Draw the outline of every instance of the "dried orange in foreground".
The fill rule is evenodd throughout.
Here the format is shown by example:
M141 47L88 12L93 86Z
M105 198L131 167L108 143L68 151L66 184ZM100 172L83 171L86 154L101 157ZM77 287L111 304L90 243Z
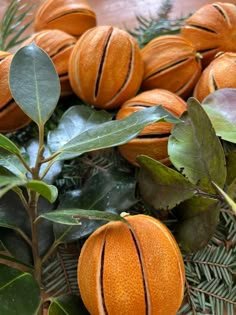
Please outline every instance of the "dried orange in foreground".
M35 22L34 26L36 31L40 31L46 29L56 29L61 30L67 33L77 37L81 36L85 31L92 27L96 26L96 14L91 8L86 0L46 0L39 8L36 13L35 18Z
M73 93L72 89L70 85L68 71L68 66L70 55L76 42L76 38L60 30L42 30L44 31L37 32L32 35L25 41L20 46L25 46L30 44L34 42L38 46L46 52L52 60L53 62L59 77L61 86L61 96L69 95Z
M140 87L143 75L143 63L138 45L132 36L127 32L112 26L99 26L89 30L80 37L71 54L69 62L69 76L71 85L75 93L83 100L88 103L93 105L98 108L109 109L115 108L119 106L128 99L134 96Z
M219 89L224 88L236 88L236 53L227 52L221 55L220 55L215 59L206 67L201 76L198 82L195 87L193 95L196 98L201 102L208 95Z
M204 67L210 63L218 52L225 52L229 51L236 52L236 8L235 4L227 3L216 2L203 6L187 19L184 25L181 30L181 34L188 40L192 42L197 51L200 52L203 57L203 65Z
M26 115L16 103L13 98L9 87L8 78L10 69L10 65L13 57L13 54L4 51L0 51L0 132L3 133L12 132L21 128L25 126L30 123L31 119Z
M156 38L149 42L141 51L144 62L144 76L142 84L142 90L148 90L156 88L166 89L186 99L191 93L201 73L201 65L200 56L197 52L192 43L180 36L176 35L164 35Z
M177 244L173 236L164 224L152 217L142 214L124 217L132 227L132 229L122 222L110 222L97 229L86 241L82 249L78 264L78 282L81 295L84 303L91 315L109 314L110 315L175 315L182 302L184 291L184 284L185 278L184 265L181 253Z
M168 165L171 164L168 155L167 148L169 136L173 125L168 122L156 122L158 123L151 124L144 128L138 136L130 141L118 147L121 155L131 163L137 166L136 157L140 154L144 154L163 163ZM161 105L167 110L178 117L186 110L186 102L175 94L167 90L161 89L153 89L153 90L142 92L124 103L117 113L116 119L123 119L136 111L141 110L147 107Z

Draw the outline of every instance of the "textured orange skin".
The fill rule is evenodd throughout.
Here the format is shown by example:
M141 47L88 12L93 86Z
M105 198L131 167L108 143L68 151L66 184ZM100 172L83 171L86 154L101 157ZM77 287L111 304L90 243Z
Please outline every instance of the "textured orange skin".
M164 35L156 38L149 42L141 51L144 62L144 76L142 84L142 90L148 90L158 88L166 89L186 99L191 93L201 73L201 65L200 58L191 42L180 36L176 35Z
M30 123L30 119L20 108L15 102L12 97L9 86L8 81L8 77L11 63L13 56L11 53L0 51L0 92L1 90L0 97L0 132L5 133L15 131L25 126Z
M84 32L93 27L96 26L96 16L94 12L85 0L46 0L40 7L36 13L35 18L35 23L34 25L35 31L40 31L46 29L56 29L61 30L67 33L77 37L81 36Z
M25 46L34 42L38 46L46 52L51 58L60 79L61 87L61 96L69 95L73 93L69 80L68 69L69 58L76 42L76 38L62 31L58 30L43 30L35 33L22 43L20 47Z
M132 230L140 252L140 259L130 230L127 225L121 222L111 222L97 229L86 241L83 247L79 258L78 267L78 282L82 298L84 303L91 315L104 315L103 300L109 315L146 315L146 307L144 291L144 281L146 284L146 290L148 297L148 315L175 315L181 305L183 297L185 276L184 265L181 253L177 244L171 233L163 223L149 216L140 214L138 215L125 217L132 227ZM102 250L105 243L105 251L103 269L101 269L101 262ZM101 292L100 273L103 272L103 293Z
M208 65L203 72L198 82L195 87L193 95L196 98L201 102L208 94L213 93L216 89L227 88L236 88L236 53L227 52L219 56Z
M150 138L147 137L143 138L136 138L118 147L121 154L125 158L131 163L136 166L138 166L136 159L137 155L144 154L167 165L171 165L168 155L167 148L169 136L173 125L167 122L157 122L149 125L142 130L139 135L150 135ZM146 107L160 105L160 104L167 110L178 117L186 110L186 105L185 101L175 94L169 91L162 89L155 89L143 92L137 95L123 104L117 113L116 119L121 119L126 117L133 113ZM157 137L151 137L152 135L156 135ZM167 135L160 137L157 135Z
M228 52L226 51L236 52L236 7L234 4L228 3L215 2L215 3L205 5L198 10L190 17L186 21L184 25L181 30L181 34L187 39L192 42L198 52L202 53L203 59L202 63L204 68L214 59L215 55L219 52ZM206 31L204 28L210 29L211 32ZM200 28L194 27L199 26ZM220 10L222 14L218 11Z
M69 76L71 85L74 91L82 100L99 108L108 109L117 108L124 102L135 95L140 87L143 75L143 63L138 45L133 38L127 32L112 26L99 26L89 30L83 34L76 44L72 52L69 62ZM108 39L110 44L106 45ZM105 56L103 51L106 51Z

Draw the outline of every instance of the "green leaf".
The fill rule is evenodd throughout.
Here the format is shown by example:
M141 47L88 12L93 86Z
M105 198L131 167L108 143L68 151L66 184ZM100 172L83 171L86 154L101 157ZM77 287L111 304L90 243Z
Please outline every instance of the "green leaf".
M0 258L1 262L3 260L5 260L9 266L12 262L12 264L16 264L20 266L27 267L25 268L33 269L33 266L29 264L27 264L21 260L19 260L10 256L6 254L1 254L0 252Z
M51 303L48 311L48 315L89 315L89 314L84 305L80 297L79 296L71 295L64 295L57 298L52 299L52 303Z
M213 182L213 184L219 194L223 197L225 201L229 206L235 213L236 215L236 203L231 199L229 195L222 190L218 185Z
M67 192L61 196L57 210L66 209L72 209L77 208L90 210L94 209L118 214L125 211L134 205L138 201L135 197L136 181L133 175L113 167L110 169L105 171L101 171L91 177L86 181L81 190L73 190ZM84 218L80 218L81 225L71 226L54 223L54 232L56 239L65 242L70 242L87 236L100 226L105 223L105 221L91 220Z
M236 89L230 88L221 89L217 90L206 97L202 103L204 109L208 115L212 123L217 135L223 139L231 142L236 143L236 110L235 103L236 93Z
M4 315L17 315L21 314L27 315L31 315L35 314L39 305L40 301L40 290L38 285L36 281L30 273L23 272L19 270L0 264L0 314Z
M75 137L87 130L91 128L95 128L102 123L107 122L105 121L111 120L112 116L105 111L101 110L96 110L91 107L80 105L72 106L64 113L61 119L57 128L49 132L48 135L47 142L51 150L54 152L60 149L64 145Z
M176 124L173 128L168 144L168 150L170 158L174 166L180 171L195 185L197 185L202 189L209 192L214 192L212 185L212 181L216 182L220 187L224 186L226 179L226 172L224 152L218 137L217 137L209 119L205 111L196 99L190 98L187 103L187 112L181 118L183 122Z
M38 193L50 202L53 203L57 199L58 193L56 186L46 184L45 182L38 180L30 180L24 185L28 188Z
M227 177L227 185L229 185L235 180L236 176L236 151L231 151L226 155Z
M0 198L7 193L7 192L15 187L22 185L23 185L27 182L26 181L20 178L12 176L1 176L0 179L0 188L1 186L0 193Z
M178 212L177 216L183 218L180 218L176 228L176 238L180 246L184 251L188 253L197 251L205 247L208 243L214 234L216 230L217 225L219 221L219 203L217 200L204 198L200 197L193 197L193 198L183 202L178 208Z
M14 154L21 154L21 152L19 148L8 138L5 136L4 135L0 134L0 147L1 147L10 152Z
M181 202L192 197L196 191L196 187L192 184L182 175L178 172L147 156L141 155L137 157L137 161L140 166L140 170L138 178L139 189L142 197L146 203L156 209L171 209Z
M99 125L94 128L89 129L74 138L66 144L61 148L60 153L57 157L57 159L70 159L80 155L83 153L104 148L120 145L125 143L135 137L148 124L153 123L157 121L162 120L168 121L174 123L179 122L179 119L175 117L167 111L161 106L153 106L136 112L132 114L126 118L119 120L106 122Z
M60 84L58 76L54 66L49 56L40 48L33 43L27 46L20 48L15 54L12 61L10 69L9 78L10 89L14 99L21 108L33 121L39 125L43 125L49 119L57 104L60 94Z
M20 162L18 157L11 153L5 150L0 148L0 166L4 167L6 169L16 176L21 178L25 178L25 175L27 171L24 165ZM24 156L23 157L27 158L25 154L26 153L20 153Z
M116 221L120 221L124 223L128 222L121 216L117 214L102 211L96 210L73 209L67 209L65 210L58 210L51 212L45 213L39 217L44 218L51 221L63 224L72 225L80 225L80 218L86 218L92 220L97 220Z

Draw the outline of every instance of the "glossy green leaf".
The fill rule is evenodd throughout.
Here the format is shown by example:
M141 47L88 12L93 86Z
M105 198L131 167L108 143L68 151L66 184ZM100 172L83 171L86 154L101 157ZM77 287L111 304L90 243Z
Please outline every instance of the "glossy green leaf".
M64 295L57 298L53 298L49 308L48 311L48 315L89 315L89 314L84 305L80 297L79 296L71 295Z
M236 202L235 204L234 200L231 199L229 195L222 190L217 184L213 183L214 186L219 194L223 197L225 201L229 206L236 215Z
M6 150L14 154L20 154L21 152L19 148L8 138L2 134L0 134L0 147L1 147Z
M9 191L15 187L22 185L23 185L27 182L26 181L20 178L12 176L1 176L0 179L0 198L6 194Z
M25 167L21 162L18 157L11 153L5 150L0 148L0 166L4 167L6 169L11 173L17 176L18 177L25 178L25 175L27 171ZM21 153L26 160L27 158L28 157L24 154L26 153Z
M50 58L43 50L33 43L27 46L20 48L15 54L12 61L10 69L9 78L10 89L14 99L21 108L33 121L39 125L43 125L49 118L56 107L60 94L60 81L54 66Z
M64 209L73 209L77 208L90 210L94 209L118 214L125 211L134 205L138 201L135 197L136 181L133 175L113 167L110 169L105 171L101 171L91 177L86 181L81 190L71 190L60 196L59 204L57 210ZM70 242L87 236L107 221L90 220L85 218L80 218L81 225L71 226L54 223L54 231L56 239L65 242Z
M0 314L5 315L31 315L35 314L40 302L40 290L38 285L36 281L30 273L23 272L19 270L0 264Z
M21 260L19 260L10 256L6 254L1 254L0 252L0 259L6 261L9 266L12 262L12 264L16 264L20 266L27 267L25 268L33 269L33 267L34 266L27 264Z
M179 219L179 222L176 228L176 237L181 249L188 253L195 252L205 247L208 243L214 234L219 220L219 202L216 200L210 199L210 201L206 198L202 198L200 202L199 199L195 205L195 201L191 206L191 199L185 201L181 206L183 210L179 213L182 218L183 219ZM200 207L202 211L200 213L198 207Z
M214 191L212 185L212 181L216 182L220 187L224 186L226 179L225 155L221 144L218 137L217 137L209 119L206 113L197 100L193 98L190 98L187 103L187 112L181 118L183 122L176 124L173 128L168 144L168 152L173 165L187 177L194 185L198 185L202 189L210 192Z
M235 103L236 93L236 89L230 88L221 89L217 90L206 97L202 103L203 108L207 113L212 123L217 135L223 139L231 142L236 143L236 107Z
M196 193L196 189L195 185L191 184L185 177L178 172L147 156L141 155L137 157L137 161L140 166L140 169L138 179L139 189L142 197L146 203L156 209L171 209L181 202L192 197Z
M109 147L116 146L123 144L135 137L147 125L155 122L161 120L165 120L174 123L179 122L179 119L175 117L167 111L161 106L154 106L134 113L124 119L106 122L99 125L94 128L89 129L85 131L71 140L61 148L60 153L57 157L57 159L70 159L80 155L83 153L95 150Z
M67 209L65 210L58 210L51 212L46 213L40 216L42 218L53 221L54 222L62 224L75 225L80 225L80 218L86 218L90 220L97 220L116 221L120 221L126 224L126 220L121 216L117 214L96 210L72 209Z
M24 185L28 188L38 193L50 202L53 203L57 199L58 193L57 187L53 185L49 185L42 181L38 180L30 180Z
M105 111L96 110L91 107L80 105L72 106L64 113L61 119L57 128L49 132L47 142L51 150L54 152L58 150L67 143L71 140L85 131L91 128L95 128L102 123L111 120L112 116Z

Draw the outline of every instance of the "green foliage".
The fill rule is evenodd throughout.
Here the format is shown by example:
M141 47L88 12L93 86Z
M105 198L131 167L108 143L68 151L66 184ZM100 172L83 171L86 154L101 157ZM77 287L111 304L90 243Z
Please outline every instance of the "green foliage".
M66 315L68 314L73 315L77 315L79 311L79 315L89 315L88 311L87 311L82 302L79 296L68 295L64 295L57 298L53 299L48 311L49 315Z
M128 30L132 36L136 39L140 47L141 48L150 42L150 41L158 36L176 34L178 34L182 25L184 24L186 17L183 17L174 19L168 18L171 11L173 0L164 0L159 10L155 16L151 15L147 18L142 16L136 16L137 21L139 25L133 29L135 30Z
M0 50L7 51L23 42L27 38L22 36L32 23L33 22L33 18L26 23L26 19L29 15L34 5L30 5L27 3L22 3L25 1L19 0L12 0L8 6L6 11L3 16L2 20L0 24Z

